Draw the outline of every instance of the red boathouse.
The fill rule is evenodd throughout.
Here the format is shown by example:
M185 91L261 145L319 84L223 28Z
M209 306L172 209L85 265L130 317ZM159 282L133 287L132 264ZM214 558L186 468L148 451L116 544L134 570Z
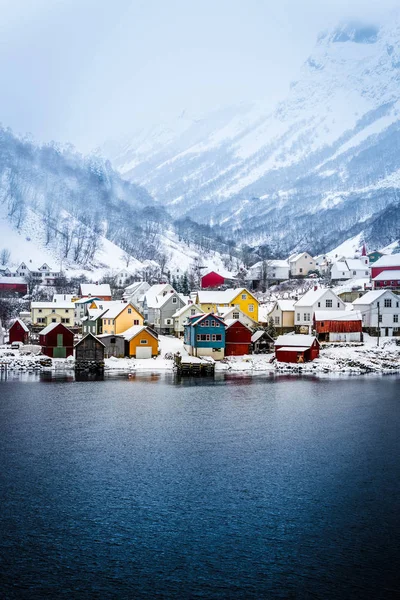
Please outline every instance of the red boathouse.
M25 323L19 319L16 319L12 326L9 329L9 343L11 344L14 342L22 342L23 344L27 344L29 339L29 330Z
M248 327L238 320L230 319L225 321L227 326L225 332L225 356L242 356L251 352L251 340L252 332Z
M71 331L61 323L51 323L40 332L39 339L39 343L42 348L42 353L52 358L65 358L73 354L74 335L72 331Z
M275 355L278 362L299 363L308 362L312 361L319 356L320 345L316 337L311 335L295 334L279 335L275 343Z

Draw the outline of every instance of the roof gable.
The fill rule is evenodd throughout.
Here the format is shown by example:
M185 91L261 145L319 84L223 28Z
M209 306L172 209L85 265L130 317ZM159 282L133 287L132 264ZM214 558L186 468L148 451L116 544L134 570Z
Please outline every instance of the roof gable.
M105 344L95 336L91 333L89 332L80 340L75 344L74 348L75 348L81 344L89 337L91 337L99 343L104 347L105 347Z

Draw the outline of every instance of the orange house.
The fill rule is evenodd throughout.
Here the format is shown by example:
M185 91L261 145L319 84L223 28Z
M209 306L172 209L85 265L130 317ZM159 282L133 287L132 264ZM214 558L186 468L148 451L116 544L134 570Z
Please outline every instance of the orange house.
M137 358L150 358L158 355L158 334L148 327L142 326L134 326L123 333L126 347L125 350L126 355Z

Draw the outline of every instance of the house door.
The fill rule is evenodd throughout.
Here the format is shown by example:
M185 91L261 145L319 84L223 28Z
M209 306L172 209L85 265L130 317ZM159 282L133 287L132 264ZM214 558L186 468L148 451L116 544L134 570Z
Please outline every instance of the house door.
M57 347L54 348L53 353L53 357L56 358L65 358L66 356L66 349L63 345L63 334L57 334Z

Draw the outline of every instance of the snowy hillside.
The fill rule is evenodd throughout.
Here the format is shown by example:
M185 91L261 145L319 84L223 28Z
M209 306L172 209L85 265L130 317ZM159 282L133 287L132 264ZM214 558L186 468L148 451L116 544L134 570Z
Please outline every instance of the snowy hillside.
M268 243L283 253L306 245L316 252L328 250L363 231L371 245L380 246L390 243L395 237L400 224L398 189L400 185L400 20L397 16L388 25L380 26L347 23L320 36L312 54L305 62L297 80L291 84L286 100L280 103L272 114L264 114L260 106L243 106L217 111L211 115L191 119L185 114L175 123L136 134L122 143L109 144L103 149L126 179L143 184L176 218L195 213L196 220L222 225L225 234L250 244Z

